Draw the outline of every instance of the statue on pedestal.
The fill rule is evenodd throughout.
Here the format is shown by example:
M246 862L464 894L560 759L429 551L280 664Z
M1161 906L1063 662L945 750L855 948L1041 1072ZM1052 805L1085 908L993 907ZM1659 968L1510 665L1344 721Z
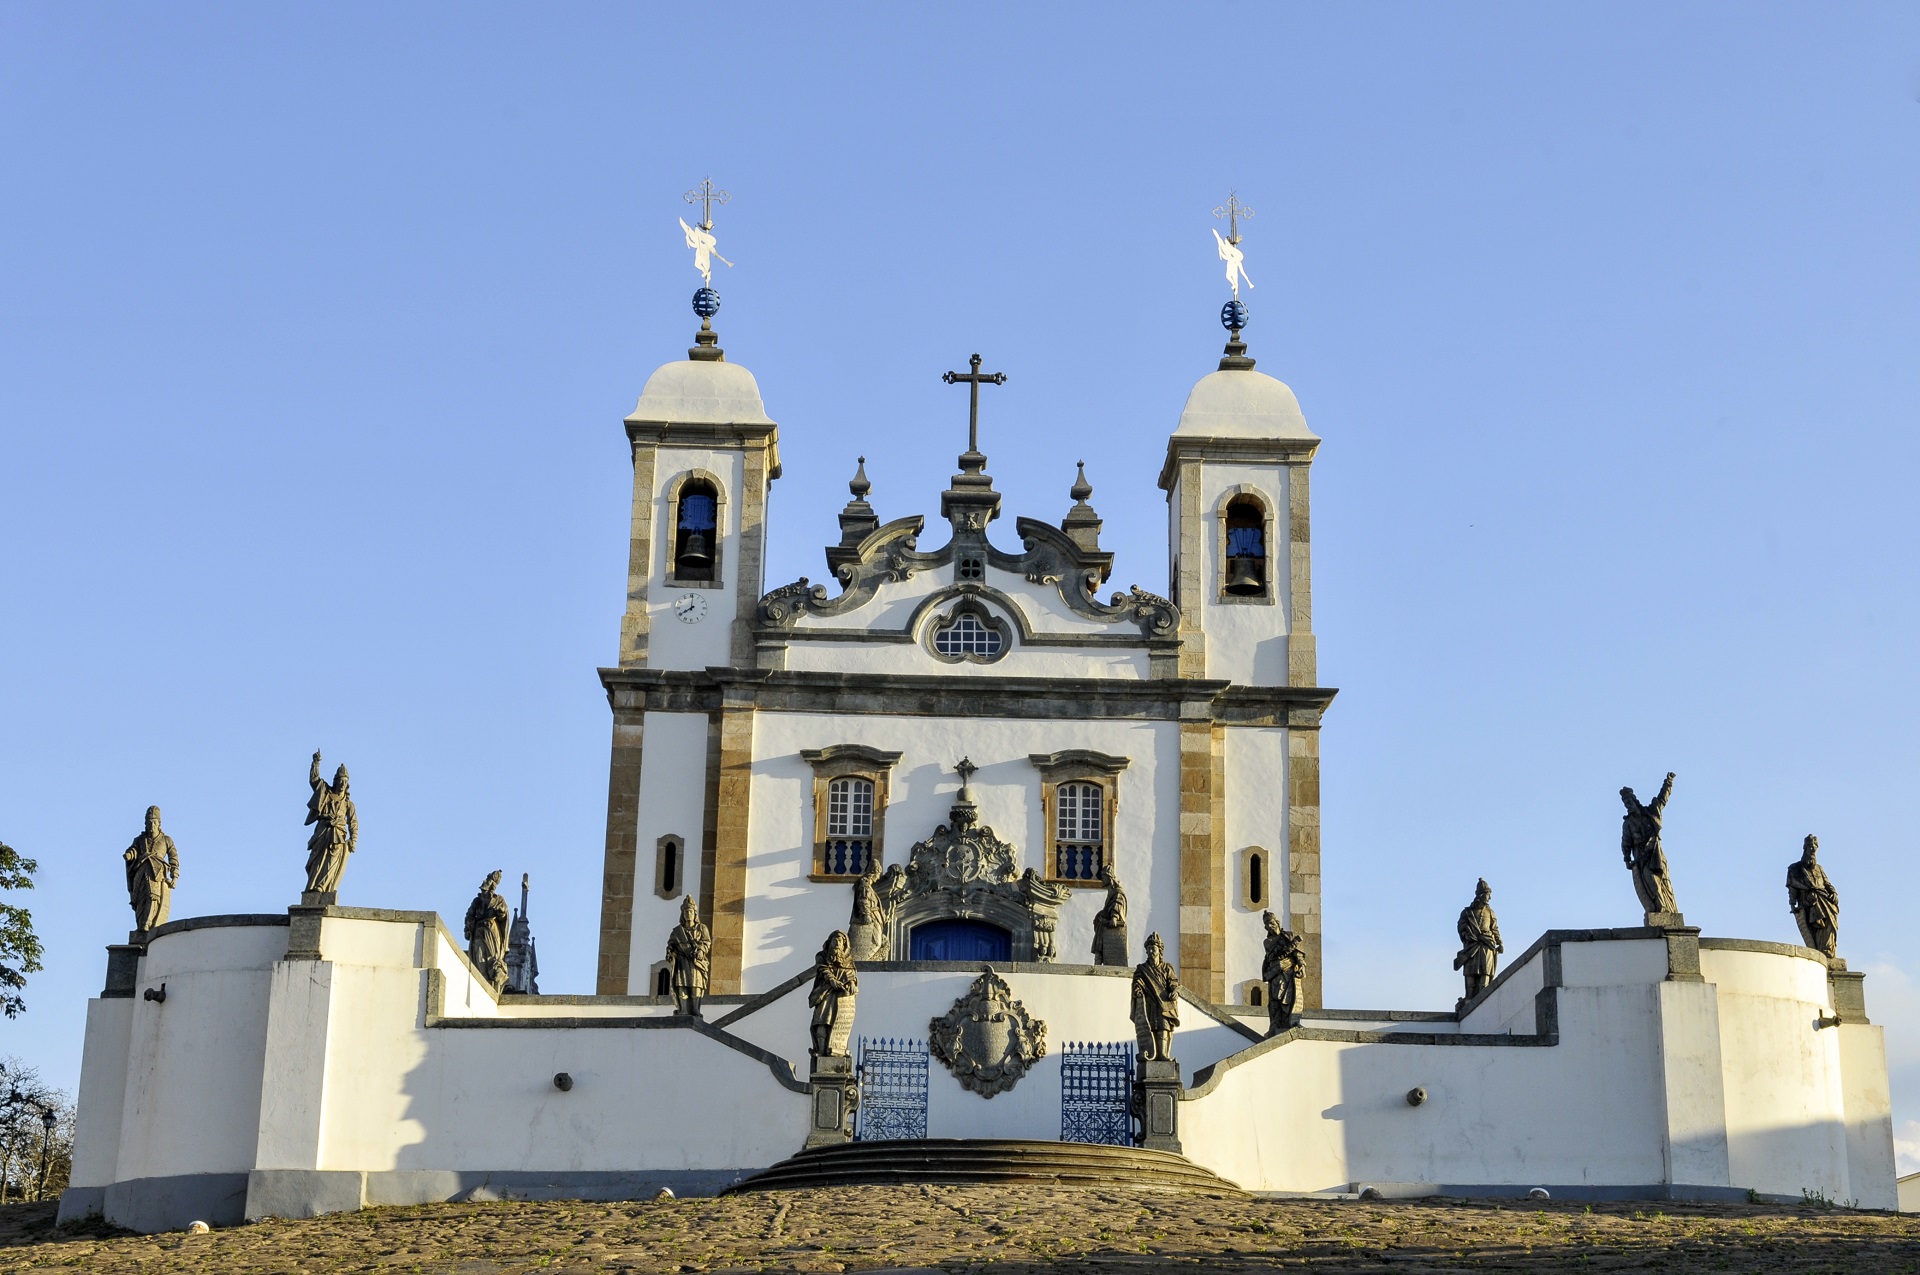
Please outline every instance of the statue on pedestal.
M1650 803L1640 803L1631 787L1622 787L1620 795L1626 810L1623 820L1621 848L1625 864L1632 871L1637 894L1651 923L1654 916L1671 917L1679 913L1660 839L1663 811L1671 796L1675 775L1669 771L1656 798Z
M1266 934L1263 950L1262 977L1266 984L1269 1018L1268 1036L1272 1036L1291 1027L1298 996L1299 977L1305 972L1306 964L1303 941L1298 935L1283 928L1271 910L1262 914Z
M683 897L679 924L671 931L666 949L666 958L669 966L671 991L675 1002L676 1013L698 1017L710 983L712 937L709 928L700 920L694 898L688 895Z
M837 930L830 935L817 956L813 984L808 996L808 1003L812 1010L810 1056L817 1060L822 1057L847 1055L854 1018L858 979L847 934Z
M1056 944L1057 909L1071 897L1071 887L1045 880L1032 868L1027 868L1018 880L1019 895L1027 904L1033 924L1033 959L1038 962L1053 962L1057 957Z
M1504 952L1504 946L1490 902L1491 888L1484 879L1479 879L1472 903L1460 912L1457 928L1462 947L1453 962L1453 968L1462 971L1466 989L1457 1007L1462 1007L1486 989L1491 983L1496 971L1498 955Z
M501 870L495 870L484 879L465 916L464 934L468 942L468 954L473 967L498 996L509 977L506 956L509 926L509 907L496 888L502 877Z
M308 843L306 902L330 904L337 893L348 858L357 846L358 825L356 809L349 795L349 776L345 765L338 767L331 785L321 778L321 753L317 749L312 758L309 779L311 793L305 823L316 825Z
M1145 943L1145 958L1134 970L1131 987L1131 1016L1136 1032L1139 1058L1143 1061L1171 1061L1171 1040L1179 1022L1179 984L1177 971L1164 957L1164 942L1158 932L1150 933Z
M151 806L146 811L144 832L137 836L123 855L131 906L135 916L135 932L143 934L166 922L170 908L170 893L177 881L180 867L174 840L161 830L161 812L159 806Z
M1817 861L1818 838L1810 834L1804 839L1802 856L1789 865L1786 882L1790 904L1805 944L1831 959L1837 955L1837 925L1839 909L1837 891Z
M866 868L854 884L853 902L848 931L853 960L885 960L891 956L893 910L897 901L906 890L905 873L897 864L882 874L877 856L870 855Z
M1117 967L1127 965L1127 902L1125 894L1111 865L1102 866L1098 877L1107 889L1107 897L1104 905L1094 918L1092 949L1093 964Z

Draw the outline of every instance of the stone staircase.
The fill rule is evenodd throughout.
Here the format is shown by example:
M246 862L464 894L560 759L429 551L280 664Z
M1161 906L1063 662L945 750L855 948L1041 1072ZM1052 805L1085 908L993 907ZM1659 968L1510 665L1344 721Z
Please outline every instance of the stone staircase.
M1129 1147L1033 1140L955 1139L858 1141L806 1150L733 1185L726 1193L845 1185L927 1183L955 1184L1029 1182L1063 1186L1116 1187L1239 1196L1245 1194L1240 1187L1177 1154Z

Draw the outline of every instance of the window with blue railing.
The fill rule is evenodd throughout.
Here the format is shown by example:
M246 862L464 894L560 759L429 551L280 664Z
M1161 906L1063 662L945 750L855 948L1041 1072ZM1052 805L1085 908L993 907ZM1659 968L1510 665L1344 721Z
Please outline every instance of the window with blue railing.
M860 876L874 850L875 785L872 779L862 776L847 776L830 780L827 786L826 834L820 874L828 876Z
M1055 790L1054 841L1054 877L1070 881L1096 881L1106 856L1106 792L1103 785L1092 782L1060 783Z

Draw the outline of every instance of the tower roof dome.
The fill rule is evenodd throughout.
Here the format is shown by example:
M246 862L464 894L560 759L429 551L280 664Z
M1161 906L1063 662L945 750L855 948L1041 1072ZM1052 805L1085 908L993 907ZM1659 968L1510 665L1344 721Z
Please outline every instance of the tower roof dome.
M756 379L746 368L734 363L688 359L667 363L655 371L645 385L637 405L626 420L637 423L774 426L774 422L767 416Z
M1249 368L1213 371L1199 380L1190 392L1174 436L1273 439L1316 439L1305 422L1293 391L1282 381Z

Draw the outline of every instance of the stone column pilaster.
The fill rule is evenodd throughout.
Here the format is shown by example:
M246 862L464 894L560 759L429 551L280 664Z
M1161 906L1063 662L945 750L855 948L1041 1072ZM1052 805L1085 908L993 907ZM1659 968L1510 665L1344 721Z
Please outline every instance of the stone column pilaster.
M1323 918L1322 914L1319 733L1317 723L1309 728L1291 724L1288 733L1287 795L1288 799L1288 927L1301 936L1307 965L1300 989L1298 1010L1317 1009L1323 1006Z
M731 682L723 687L723 702L717 720L717 756L710 765L712 803L703 837L711 851L703 854L703 904L713 936L711 994L738 994L741 989L744 960L744 932L754 718L753 687Z
M631 514L630 550L626 608L623 614L618 662L620 667L641 667L646 666L650 619L647 609L648 587L652 566L654 492L657 449L653 444L634 443L633 448L634 481Z
M600 995L629 995L637 855L637 821L641 771L644 714L638 708L615 706L611 753L603 873L602 909L595 992Z
M1227 896L1224 824L1224 729L1213 723L1207 702L1183 703L1180 727L1180 805L1179 809L1180 891L1178 962L1182 983L1192 992L1214 1002L1225 1001L1225 912Z

